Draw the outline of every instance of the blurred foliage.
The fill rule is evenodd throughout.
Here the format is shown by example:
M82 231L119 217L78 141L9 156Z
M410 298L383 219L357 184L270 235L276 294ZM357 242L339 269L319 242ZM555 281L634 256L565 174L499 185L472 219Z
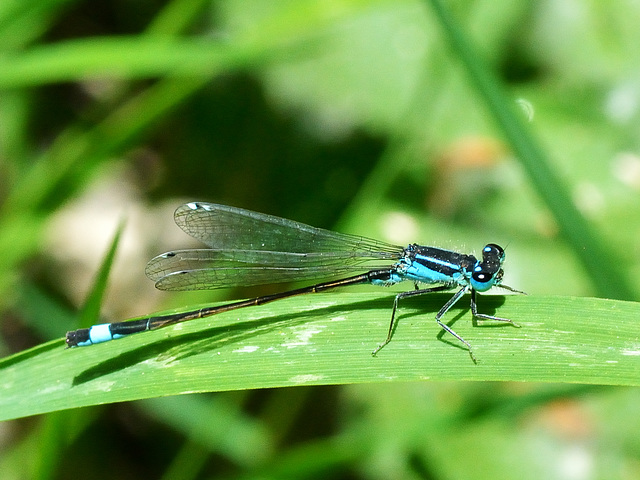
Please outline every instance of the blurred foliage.
M141 278L146 258L187 242L171 223L171 211L185 199L227 203L400 243L414 242L475 250L489 241L508 245L507 283L533 294L603 295L637 301L640 266L640 109L639 6L632 2L525 2L457 0L446 5L471 49L459 51L443 18L440 2L373 0L249 0L112 3L30 0L0 3L0 294L2 356L55 337L77 324L77 316L88 289L121 219L128 217L103 307L104 318L116 320L170 306L223 298L218 294L156 295ZM170 478L512 478L514 470L524 478L638 478L637 390L564 385L419 382L282 389L156 399L77 410L0 424L2 478L66 478L90 471L93 478L165 477ZM572 200L554 209L553 191L544 193L509 136L510 122L500 122L464 59L465 52L481 66L483 57L509 105L558 178L558 197ZM585 251L567 223L575 207L584 217L585 234L605 251ZM599 278L613 278L618 294L604 291ZM584 321L605 321L615 330L614 317Z

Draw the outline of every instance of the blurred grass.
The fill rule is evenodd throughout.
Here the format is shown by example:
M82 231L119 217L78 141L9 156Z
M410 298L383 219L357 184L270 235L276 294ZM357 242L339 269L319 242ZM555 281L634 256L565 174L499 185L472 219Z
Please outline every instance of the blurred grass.
M430 0L434 10L449 39L451 46L464 65L469 77L482 96L492 116L509 142L514 153L523 166L531 183L553 215L563 236L582 263L585 271L589 273L599 295L608 298L628 299L635 296L620 258L612 252L578 210L571 198L567 188L552 168L550 160L539 143L526 129L521 117L511 105L497 78L486 65L442 2L438 0Z
M133 12L122 7L57 1L10 3L0 5L0 199L0 231L3 353L7 354L72 329L76 308L64 288L82 289L73 273L52 265L48 226L64 207L87 200L95 184L113 174L112 165L129 165L137 173L139 190L128 202L182 198L225 201L328 227L340 217L340 229L401 242L445 244L455 238L473 251L489 240L508 245L508 283L535 295L506 299L499 312L515 306L518 316L538 315L556 326L552 334L541 325L516 330L476 328L464 333L475 346L505 333L513 338L544 331L554 341L586 342L602 349L639 340L633 329L633 304L593 300L601 305L629 305L626 318L596 310L571 311L573 304L592 300L542 297L539 293L637 299L637 288L624 285L638 274L637 129L639 125L637 75L638 9L631 6L570 5L573 15L564 15L559 4L524 2L461 2L449 5L454 17L416 1L260 2L203 2L180 0L158 9L146 3ZM186 479L202 475L280 478L284 475L363 478L508 478L516 468L526 478L559 477L579 452L592 478L633 478L638 473L637 390L558 385L415 382L355 385L338 390L316 387L224 394L208 411L193 403L210 399L193 396L63 412L32 425L5 421L10 441L0 457L4 477L65 478L64 452L92 467L98 478L116 466L120 478L182 473ZM68 352L46 344L17 357L19 362L41 361L54 390L73 356L86 357L128 348L117 342L100 350ZM406 316L389 348L402 348L403 338L421 338L471 368L463 351L434 341L429 324ZM515 353L506 368L520 368L521 379L546 380L533 365L566 358L551 347L526 366L516 363L528 353ZM589 381L589 367L580 374L566 366L550 370L566 381ZM534 117L525 124L506 98L526 100ZM550 158L550 169L516 168L516 160ZM150 230L144 232L156 253L168 228ZM533 157L517 147L515 140L538 138ZM482 154L495 138L511 138L511 152L504 147ZM133 291L116 303L141 305L142 294ZM245 441L264 455L252 459L242 448ZM184 297L168 300L172 306L204 297ZM288 311L317 298L277 306ZM564 324L582 337L562 337ZM354 356L367 369L376 359ZM514 378L497 369L491 378ZM114 373L129 380L131 368ZM139 160L151 156L162 168ZM160 381L155 394L170 392ZM39 377L20 378L37 386Z

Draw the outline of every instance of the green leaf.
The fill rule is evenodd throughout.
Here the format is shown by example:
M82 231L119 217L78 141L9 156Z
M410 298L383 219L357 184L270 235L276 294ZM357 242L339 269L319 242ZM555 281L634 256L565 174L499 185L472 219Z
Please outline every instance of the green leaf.
M432 318L450 296L435 294L404 301L401 307L393 340L374 358L370 352L386 337L393 296L370 293L330 293L291 298L263 306L234 311L85 348L65 349L62 340L51 342L0 361L0 420L76 407L186 393L288 386L422 380L502 380L562 382L620 385L640 385L640 331L638 303L600 299L548 296L483 296L479 302L479 311L514 319L522 328L488 322L474 326L464 305L453 309L447 319L456 331L472 345L479 364L474 364L459 341L442 334Z

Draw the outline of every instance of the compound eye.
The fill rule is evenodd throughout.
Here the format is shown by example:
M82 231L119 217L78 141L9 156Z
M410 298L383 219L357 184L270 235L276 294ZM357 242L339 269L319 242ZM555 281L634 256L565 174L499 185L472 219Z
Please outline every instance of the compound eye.
M470 281L470 285L477 291L482 292L489 290L496 282L494 277L496 272L491 272L482 268L483 267L477 266L472 273Z
M487 244L483 249L483 258L492 257L504 258L505 253L503 248L496 244Z
M484 292L501 283L503 275L503 270L500 268L489 270L478 265L474 270L471 276L470 283L471 287L480 292Z
M489 272L482 270L477 271L473 272L472 277L473 280L480 283L485 283L491 280L492 276Z

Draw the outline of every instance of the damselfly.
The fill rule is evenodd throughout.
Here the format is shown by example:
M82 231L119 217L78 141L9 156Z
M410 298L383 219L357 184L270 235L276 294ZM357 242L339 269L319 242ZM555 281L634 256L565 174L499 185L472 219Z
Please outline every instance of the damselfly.
M373 352L373 356L391 341L394 330L399 301L408 297L458 288L456 292L434 317L438 325L465 345L475 362L471 345L441 319L466 292L470 292L472 315L478 319L514 323L509 319L478 313L476 301L477 292L484 292L495 286L519 293L523 293L502 283L505 251L497 244L488 244L483 248L481 261L474 256L434 247L413 244L403 247L363 237L333 232L286 219L223 205L195 202L180 206L175 213L175 221L180 228L210 248L177 250L157 256L147 264L146 273L160 290L192 290L257 285L343 276L343 278L283 292L177 314L161 315L133 321L98 325L66 333L66 342L69 347L85 346L123 337L134 333L155 329L244 307L258 305L293 296L324 291L332 288L365 283L387 286L407 280L414 283L415 289L395 295L387 337ZM437 285L420 289L420 284Z

